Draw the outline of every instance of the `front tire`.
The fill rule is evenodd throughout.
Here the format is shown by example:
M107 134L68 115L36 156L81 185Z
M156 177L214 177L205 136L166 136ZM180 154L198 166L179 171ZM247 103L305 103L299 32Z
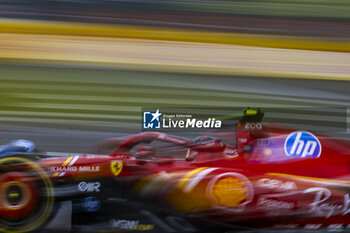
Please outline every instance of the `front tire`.
M0 158L0 232L16 233L21 232L28 232L36 230L46 223L52 212L54 204L54 191L52 183L49 176L39 164L35 162L35 158L17 156Z

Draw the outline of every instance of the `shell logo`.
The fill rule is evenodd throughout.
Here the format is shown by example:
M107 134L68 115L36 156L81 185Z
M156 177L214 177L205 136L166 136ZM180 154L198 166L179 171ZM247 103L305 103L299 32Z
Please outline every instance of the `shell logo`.
M240 179L236 178L228 177L230 178L225 178L220 180L214 185L212 193L215 198L216 198L217 202L217 204L224 206L233 207L237 207L244 201L248 198L248 191L244 184Z
M247 178L241 174L232 172L228 172L214 177L209 183L207 189L207 194L212 200L215 206L227 207L232 208L242 208L253 200L253 188L251 184Z

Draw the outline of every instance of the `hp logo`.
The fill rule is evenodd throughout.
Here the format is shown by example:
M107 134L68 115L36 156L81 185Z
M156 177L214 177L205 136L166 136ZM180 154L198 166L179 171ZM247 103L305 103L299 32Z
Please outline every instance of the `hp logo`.
M290 134L287 138L285 142L284 147L285 153L289 156L307 158L316 158L320 156L321 152L321 144L319 141L316 136L311 133L304 131L298 131Z

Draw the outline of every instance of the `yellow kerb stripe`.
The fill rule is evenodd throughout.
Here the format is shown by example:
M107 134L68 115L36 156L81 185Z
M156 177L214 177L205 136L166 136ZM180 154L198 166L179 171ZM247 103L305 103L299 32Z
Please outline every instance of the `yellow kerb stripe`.
M69 163L73 158L74 157L70 157L66 159L66 161L61 165L63 166L67 166Z
M200 167L202 168L198 168L193 170L189 172L180 180L178 184L178 188L182 189L185 185L190 179L192 177L201 171L208 168L209 167Z

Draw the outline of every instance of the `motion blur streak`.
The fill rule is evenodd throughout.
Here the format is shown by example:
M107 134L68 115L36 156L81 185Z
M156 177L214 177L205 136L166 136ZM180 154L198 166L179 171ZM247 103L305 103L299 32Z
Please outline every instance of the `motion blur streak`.
M253 219L263 213L265 218L257 218L258 224L264 225L266 220L287 221L291 215L293 220L302 222L314 217L335 216L348 219L350 198L348 193L349 167L349 141L342 141L329 136L349 139L350 75L350 6L348 0L204 0L97 0L0 0L0 146L2 150L0 161L0 232L39 232L40 227L48 223L43 232L178 232L195 232L189 221L194 215L205 216L214 208L213 219L218 218L221 229L228 223L234 225L242 219L250 225L254 225ZM189 137L184 139L161 133L138 134L142 127L142 110L155 109L158 113L167 108L187 110L194 114L210 113L222 121L226 119L228 132L200 131L170 131L176 135ZM324 198L315 204L325 209L320 216L306 208L327 193L334 196ZM165 212L163 207L189 214L189 220ZM286 128L275 125L266 128L260 123L264 115L264 123L286 123ZM90 155L81 154L97 142L109 138L91 149ZM287 192L287 199L270 199ZM338 219L329 219L321 224L337 223ZM232 123L236 114L238 110L241 121ZM151 208L145 207L146 202L158 204ZM208 228L204 232L219 232L219 227L212 231ZM114 151L110 156L93 154L107 154L110 149ZM255 107L268 109L265 114ZM138 192L133 192L133 185L138 185ZM297 199L291 191L301 193ZM250 109L241 114L241 110L246 107ZM162 149L168 149L161 158ZM330 213L332 207L338 210ZM226 210L232 211L228 216Z
M0 122L4 125L1 140L5 143L13 137L29 137L45 149L55 151L79 152L97 140L113 136L121 132L135 132L140 130L140 112L142 107L155 107L220 108L253 106L266 107L333 106L349 106L350 48L349 4L346 0L264 1L259 0L241 1L210 0L204 1L188 0L180 1L160 0L109 1L67 0L63 1L19 0L0 0ZM308 124L312 123L317 113L299 116ZM336 124L337 120L323 113L324 124ZM19 126L52 127L56 130L29 128L24 130ZM92 130L90 137L80 130ZM290 121L298 116L288 114Z
M0 52L0 57L4 58L27 59L62 61L86 62L112 66L116 64L142 68L153 68L163 70L178 70L190 72L204 73L209 72L220 74L239 74L266 76L270 75L277 76L316 78L350 79L350 53L325 52L263 48L243 46L178 42L148 40L114 39L87 37L65 36L25 35L19 36L15 34L3 34L0 41L0 46L4 48Z

